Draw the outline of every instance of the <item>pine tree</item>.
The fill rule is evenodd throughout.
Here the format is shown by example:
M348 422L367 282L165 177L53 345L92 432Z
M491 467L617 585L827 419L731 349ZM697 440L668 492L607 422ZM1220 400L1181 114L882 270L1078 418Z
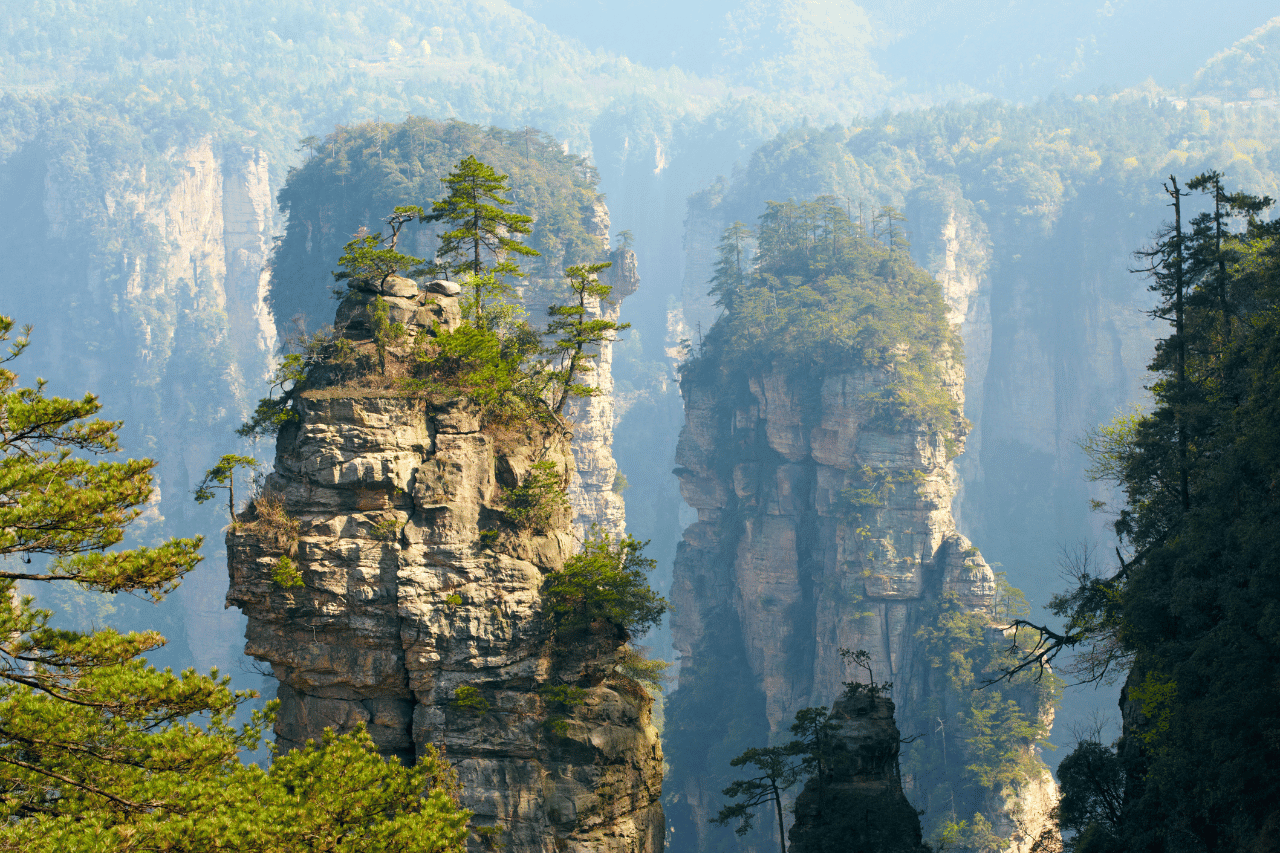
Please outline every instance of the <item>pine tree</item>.
M754 236L749 226L740 221L736 221L723 232L720 244L717 248L717 257L710 289L710 293L716 297L716 302L730 312L736 310L738 298L748 285L750 266L749 242Z
M391 229L390 235L384 239L381 231L367 234L363 227L345 246L343 254L337 262L342 269L333 273L335 280L362 279L382 285L391 276L400 272L405 272L412 276L426 272L420 266L425 260L399 252L397 246L399 235L404 226L413 220L424 221L427 216L421 207L415 205L395 206L392 214L385 220Z
M449 222L453 227L441 235L436 262L428 269L435 274L470 276L468 282L473 295L464 311L476 325L487 325L489 318L487 302L504 299L514 291L507 279L524 275L511 256L535 257L540 253L517 240L515 235L531 234L532 217L504 210L511 202L501 196L508 191L507 178L473 156L468 156L461 161L453 172L442 180L449 188L449 194L432 205L431 213L425 215L424 221Z
M17 583L70 584L96 592L126 592L160 601L199 561L200 539L173 539L155 546L113 550L151 496L151 460L94 459L117 453L119 423L95 418L102 406L92 394L76 400L45 396L42 381L32 388L19 387L17 373L0 366L0 555L18 560L0 563L0 850L140 850L191 851L249 849L264 851L379 850L462 851L466 817L449 798L447 770L429 754L413 770L384 762L365 733L357 733L278 760L269 772L240 764L239 753L256 749L274 708L252 714L248 723L235 727L232 717L255 694L230 690L226 677L156 670L139 657L166 642L156 631L122 634L110 628L75 630L52 627L52 614L18 592ZM16 359L28 345L29 326L14 336L14 321L0 315L0 342L13 340L0 365Z
M589 360L598 356L600 344L614 340L613 333L630 328L629 322L621 324L601 317L591 318L591 303L598 305L609 298L613 288L599 281L597 274L612 265L608 262L571 266L564 271L575 300L568 305L552 305L547 309L551 319L546 330L548 335L558 336L547 352L559 365L552 372L554 398L550 407L559 416L571 396L592 396L599 393L599 389L578 381L582 374L594 369Z

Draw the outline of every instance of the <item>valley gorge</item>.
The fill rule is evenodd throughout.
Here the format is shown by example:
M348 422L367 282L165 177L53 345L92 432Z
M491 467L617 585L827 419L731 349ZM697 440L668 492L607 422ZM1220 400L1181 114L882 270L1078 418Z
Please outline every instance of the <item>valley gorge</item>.
M1024 737L965 745L949 713L968 708L963 674L935 663L960 641L979 670L993 664L1010 607L999 574L1026 592L1037 619L1061 584L1061 555L1078 543L1112 544L1112 490L1085 480L1081 435L1142 402L1154 331L1148 282L1128 271L1166 212L1160 181L1218 167L1233 185L1278 196L1273 95L1237 81L1229 53L1214 61L1236 94L1195 86L1047 97L1034 104L882 94L833 102L825 94L658 73L622 58L584 51L506 7L431 3L409 14L423 39L406 39L400 8L314 40L327 18L252 17L262 54L227 72L225 30L201 48L196 86L148 24L138 72L101 90L85 76L65 98L22 67L33 57L110 79L113 59L14 37L6 69L0 154L0 249L10 262L8 315L37 324L24 376L44 375L59 394L99 393L129 455L155 457L157 490L140 519L141 537L205 535L205 561L161 607L80 599L50 605L82 623L160 629L171 642L148 657L159 666L213 668L283 704L278 743L292 748L329 726L367 725L384 754L408 758L438 742L461 767L480 825L501 826L508 849L656 850L699 851L777 849L765 818L745 840L709 827L739 751L778 742L798 709L827 703L854 677L838 650L866 648L876 679L892 682L902 746L902 782L934 845L941 815L969 822L962 848L1000 837L1025 852L1057 795L1046 770L1070 751L1072 731L1114 709L1116 686L1069 692L1053 725L1058 752L1039 755ZM615 299L598 313L636 326L603 352L594 382L607 393L571 402L572 437L527 433L565 477L571 509L553 533L511 535L489 550L475 546L532 457L478 426L465 405L412 408L378 394L300 398L300 432L253 444L232 437L300 329L313 332L334 318L330 273L344 242L361 228L377 231L394 204L435 199L444 170L471 151L519 179L545 254L521 288L530 323L542 324L566 263L608 258ZM969 423L941 430L877 421L864 399L884 392L887 373L839 368L802 375L780 368L680 386L679 364L698 354L723 310L708 291L722 232L738 219L755 225L765 201L831 196L868 231L887 205L899 211L911 258L936 279L963 346L945 366L945 388ZM604 638L567 657L543 636L537 579L559 568L593 526L650 540L654 587L673 603L667 622L639 641L675 665L655 708L622 680ZM190 500L202 473L229 449L279 464L271 480L302 523L295 542L249 511L224 540L226 508ZM1004 755L985 796L947 805L939 780L980 751ZM405 321L448 308L451 294L383 295ZM1005 691L1023 723L1046 727L1055 719L1036 690ZM300 565L307 588L281 588L271 576L283 556ZM537 686L588 687L571 709L538 692ZM411 234L407 251L431 257L438 237L428 228ZM665 829L657 800L666 761Z

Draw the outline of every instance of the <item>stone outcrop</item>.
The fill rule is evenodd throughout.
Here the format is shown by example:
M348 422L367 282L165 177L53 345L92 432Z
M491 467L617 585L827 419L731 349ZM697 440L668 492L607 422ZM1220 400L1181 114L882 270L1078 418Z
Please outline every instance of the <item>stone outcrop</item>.
M918 815L903 793L898 768L901 735L894 720L894 703L886 697L868 689L854 689L843 694L832 707L829 719L834 725L829 747L818 772L808 780L794 805L795 820L789 833L790 853L843 853L847 851L875 850L879 853L925 853Z
M735 724L780 737L801 708L827 705L853 676L839 650L867 650L876 679L893 684L892 696L912 723L936 693L917 633L942 598L950 593L969 610L995 615L997 578L975 547L957 531L949 509L954 491L950 457L962 447L964 438L873 418L871 401L890 378L883 370L855 368L795 380L776 368L727 382L723 375L685 375L686 422L676 458L683 496L699 517L686 531L676 559L670 624L681 667L680 690L701 690L712 697L740 690L761 708ZM698 833L723 800L703 770L680 766L670 783L689 814L687 826ZM696 727L697 703L676 693L668 710L668 728ZM995 797L988 819L998 825L1011 810L1023 815L1031 811ZM964 373L954 364L943 370L948 391L960 400Z
M410 760L430 745L439 746L458 771L463 804L507 851L645 853L662 847L661 753L646 691L618 671L621 640L610 630L571 646L555 643L543 614L542 582L577 549L566 511L545 529L517 528L503 516L502 490L517 488L536 461L550 461L566 483L574 466L567 433L536 423L501 429L486 427L465 399L428 402L350 383L303 391L294 402L299 419L279 432L275 467L260 498L227 535L231 581L228 600L249 616L246 653L269 662L281 685L277 740L292 748L332 727L343 732L362 722L383 752ZM339 308L336 326L359 347L368 335L363 307L379 295L410 332L458 322L457 285L433 281L422 292L408 280L391 278L379 291L355 290ZM284 556L300 572L304 585L287 589L272 579Z

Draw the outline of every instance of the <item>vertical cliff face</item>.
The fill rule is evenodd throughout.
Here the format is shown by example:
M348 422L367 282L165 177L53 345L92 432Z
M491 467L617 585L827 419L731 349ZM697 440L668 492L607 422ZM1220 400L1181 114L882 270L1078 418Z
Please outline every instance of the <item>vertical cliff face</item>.
M143 144L126 128L104 135L80 128L86 134L51 132L18 149L3 164L0 181L12 189L16 210L5 212L0 248L20 275L21 300L8 308L19 322L35 324L32 370L50 380L59 393L77 396L91 391L101 396L107 417L123 419L122 444L129 453L156 458L156 500L146 518L169 535L204 535L220 522L218 509L194 505L190 491L221 453L267 374L277 339L265 307L265 270L274 224L274 204L266 153L213 135L158 151ZM220 573L202 571L191 574L167 604L135 617L161 628L171 641L169 663L233 671L242 654L236 639L243 627L239 615L221 607L226 587Z
M465 398L432 403L349 384L303 392L295 405L300 419L280 432L275 467L264 494L227 536L232 584L227 600L249 615L247 653L269 662L281 685L277 738L293 748L331 726L342 732L363 722L384 753L409 760L429 744L439 745L458 770L463 803L508 851L645 853L662 849L661 752L649 715L651 700L637 683L617 672L619 639L611 632L570 647L554 642L543 614L542 581L577 549L565 511L544 529L521 529L504 520L502 494L520 484L536 461L550 461L566 484L574 467L568 436L558 428L535 424L497 429L485 426ZM404 279L391 279L382 292L392 320L406 323L411 335L436 323L447 329L459 322L457 287L441 281L424 295ZM337 325L349 339L364 342L363 309L375 295L356 291L340 307ZM284 588L272 578L284 556L300 571L304 586Z
M832 707L829 719L833 725L829 748L817 773L807 782L794 805L795 821L789 833L791 853L834 853L849 850L874 850L880 853L925 853L918 816L903 794L898 766L901 736L894 719L894 702L870 690L856 689L844 693Z
M716 695L739 695L740 712L733 727L759 740L780 736L800 708L827 705L856 674L848 670L839 649L867 650L875 677L890 684L905 724L931 733L937 724L925 718L945 693L921 637L946 601L988 619L996 613L998 588L993 572L970 542L957 532L949 509L954 490L949 455L962 447L963 438L873 416L873 401L890 378L885 370L858 368L796 377L778 369L758 370L735 383L702 379L694 372L685 377L686 424L676 457L684 500L698 512L698 521L687 529L676 560L671 623L675 644L681 655L680 688L671 701L667 724L695 741L700 708ZM702 827L721 804L714 768L687 765L672 750L674 797L689 809L691 827ZM1021 748L1034 768L1023 786L1010 786L982 806L1020 845L1023 832L1012 824L1015 811L1033 840L1044 817L1021 804L1022 789L1052 783L1027 744ZM943 371L949 393L959 398L964 375L954 364ZM707 730L703 738L722 742L725 735ZM1031 707L1033 718L1046 709Z
M604 341L599 346L599 357L592 360L593 368L583 379L600 391L594 396L572 399L566 407L566 416L572 424L573 475L569 487L569 499L573 509L575 533L580 539L594 524L615 537L625 533L625 504L618 484L618 466L613 454L613 438L616 419L613 368L614 341ZM635 253L626 248L619 248L607 256L612 266L601 273L602 280L613 288L610 299L604 302L591 297L587 307L590 318L619 322L623 300L638 291L639 275ZM526 307L534 323L542 323L548 305L562 298L563 287L559 282L535 281L524 292ZM608 211L599 205L596 237L606 244L608 240Z
M783 730L800 707L829 702L848 673L838 649L864 649L872 654L875 671L896 684L912 664L913 604L951 590L971 607L990 608L995 592L994 575L977 552L956 530L949 511L952 488L943 439L920 431L872 425L870 396L888 377L867 372L842 372L798 384L780 370L753 375L742 389L686 384L687 423L677 453L683 496L700 518L687 532L677 563L672 622L678 648L686 661L695 656L714 613L730 605L742 625L744 651L764 690L769 730ZM846 507L841 491L901 479L878 510L857 517ZM712 583L727 583L719 595L698 594Z

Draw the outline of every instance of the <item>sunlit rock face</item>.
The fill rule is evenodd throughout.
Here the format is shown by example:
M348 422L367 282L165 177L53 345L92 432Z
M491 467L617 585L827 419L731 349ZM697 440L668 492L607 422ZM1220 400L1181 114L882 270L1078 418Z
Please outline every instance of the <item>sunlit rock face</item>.
M266 303L266 267L277 222L267 152L214 134L181 139L168 135L157 150L126 144L136 131L121 123L106 142L80 124L75 132L42 136L5 155L0 182L5 188L7 219L0 230L15 296L6 310L19 322L36 326L27 370L50 381L50 390L76 399L89 391L101 397L105 418L123 420L122 445L130 454L155 458L154 493L145 517L153 536L202 536L221 524L213 506L199 508L190 497L202 474L230 449L228 438L265 385L278 340ZM241 617L222 608L226 581L216 572L193 572L164 605L168 659L177 667L234 669L240 659Z
M502 519L502 490L515 487L536 461L551 461L566 484L575 465L566 431L537 423L500 429L487 427L463 398L435 404L347 384L303 393L297 404L299 419L279 434L275 467L265 488L301 526L295 540L278 532L258 506L249 510L227 535L232 586L227 600L249 616L246 653L268 662L280 682L277 739L288 749L320 736L326 726L345 731L364 723L383 752L409 761L434 745L458 770L462 805L475 813L474 825L497 827L495 841L508 851L646 853L662 849L661 752L650 716L651 699L637 683L616 672L620 640L613 632L594 635L570 647L554 642L543 617L542 582L578 548L568 510L544 530L517 529ZM409 331L456 325L460 316L455 287L431 282L423 293L392 280L377 293L356 291L340 306L337 326L358 343L365 337L363 305L380 295ZM272 578L284 556L300 571L304 586L284 588ZM544 695L548 687L581 687L582 703L561 707Z
M685 502L698 512L698 521L687 528L677 556L671 600L673 641L680 655L680 688L670 701L667 722L671 737L694 743L711 696L736 696L739 709L729 729L757 732L755 746L784 739L798 709L828 705L858 673L839 650L867 650L875 680L891 683L900 718L917 722L934 690L918 633L938 599L949 592L969 609L993 615L997 592L996 577L977 549L957 531L950 509L954 490L951 457L962 448L964 435L930 432L917 425L873 416L872 400L890 377L880 369L855 367L797 379L775 368L733 379L688 373L683 384L687 420L675 459ZM712 775L726 768L683 764L672 739L667 745L674 768L667 795L686 810L680 826L699 833L724 802ZM1011 810L1027 812L1014 798L990 803L991 823L1022 837L1003 816ZM943 370L948 390L959 402L965 377L956 365ZM722 740L723 735L706 730L702 739Z
M571 399L566 408L566 416L573 425L572 449L575 462L575 473L570 483L569 496L574 515L574 527L576 535L583 536L594 523L615 537L625 533L625 506L618 480L618 467L613 454L614 427L617 419L613 371L613 341L604 341L599 346L599 357L592 361L593 368L584 379L599 391L593 396ZM623 300L637 291L640 282L636 256L630 249L620 248L608 255L613 266L601 272L601 280L613 288L609 300L604 302L591 298L587 306L591 317L619 322ZM538 302L532 297L546 299L558 289L547 283L536 293L527 293L530 302ZM530 304L530 315L539 318L546 315L545 307L540 304ZM603 217L603 238L608 238L608 212L601 207L597 213Z

